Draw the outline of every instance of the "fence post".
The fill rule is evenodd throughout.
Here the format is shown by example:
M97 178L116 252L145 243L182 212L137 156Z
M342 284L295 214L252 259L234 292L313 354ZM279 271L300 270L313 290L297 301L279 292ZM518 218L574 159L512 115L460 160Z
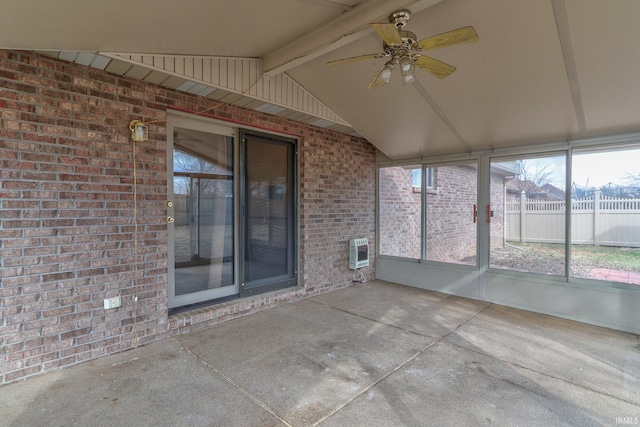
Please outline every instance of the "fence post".
M600 238L599 234L600 224L600 199L601 191L597 188L594 192L594 246L599 246L599 242Z
M526 204L526 195L525 191L521 191L520 206L520 241L521 243L525 243L526 238L525 233L525 226Z

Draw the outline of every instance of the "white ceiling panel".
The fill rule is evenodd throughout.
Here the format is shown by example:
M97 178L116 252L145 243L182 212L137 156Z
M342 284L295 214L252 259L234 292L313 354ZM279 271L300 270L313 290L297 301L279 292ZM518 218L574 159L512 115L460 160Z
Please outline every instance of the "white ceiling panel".
M3 23L0 27L0 48L14 48L52 50L97 51L110 51L142 53L190 54L241 57L260 57L344 12L344 8L332 7L330 2L293 0L253 0L249 1L227 0L187 0L183 1L167 0L113 0L103 1L69 0L44 1L38 0L2 0ZM55 37L42 37L48 33Z
M335 111L350 124L361 134L372 141L382 151L388 156L396 158L408 157L421 149L426 152L442 145L443 141L447 142L446 146L458 145L450 131L414 88L402 85L400 75L394 75L389 86L373 90L367 88L369 83L384 63L383 59L356 62L335 67L326 66L326 61L368 53L374 53L380 50L380 43L376 36L370 35L344 48L290 71L292 77L313 92L320 95L320 100ZM457 152L464 151L463 147L455 146ZM439 140L433 138L434 135L441 136ZM412 141L412 147L408 145L407 141Z
M347 121L337 127L351 133L347 124L394 160L484 150L500 147L640 130L637 107L640 91L640 53L639 0L249 0L112 0L108 1L86 0L3 0L0 48L52 51L60 58L96 67L177 88L189 79L201 84L197 93L208 98L255 105L241 96L252 95L267 99L274 93L273 105L288 104L278 115L314 121L313 113L298 107L313 97L323 103L322 109ZM367 25L370 21L384 22L389 13L406 6L413 14L407 26L420 39L469 25L474 26L480 38L479 42L428 51L429 55L458 68L443 81L417 70L418 82L412 86L403 86L397 69L389 85L369 91L366 87L385 61L381 59L352 63L336 67L326 67L329 60L382 51L381 40ZM167 62L172 55L214 57L222 60L258 62L253 80L267 71L268 84L251 86L252 94L232 93L220 87L215 92L202 76L178 78L189 71L151 64L101 60L110 52L127 53L145 59L157 54ZM246 80L245 72L231 66L219 70L228 84ZM299 84L304 90L296 93L287 89Z
M474 26L480 37L479 42L429 51L428 55L457 67L456 71L445 79L440 80L420 70L415 73L427 97L413 86L402 86L398 72L388 86L370 90L365 88L386 59L377 59L330 67L324 65L330 60L381 51L381 43L375 34L289 72L302 84L320 95L322 100L388 156L395 158L416 155L474 151L532 141L565 138L578 131L551 2L507 2L499 0L461 0L453 2L441 3L413 16L407 26L420 39L469 25ZM323 66L327 69L320 78L318 71ZM482 13L490 9L497 13Z
M471 147L477 150L548 139L563 139L578 132L578 128L561 47L551 2L543 1L518 2L499 0L461 0L454 3L440 4L417 16L410 22L420 28L430 29L429 34L436 34L466 25L473 25L480 37L479 42L430 51L426 53L458 68L453 74L441 81L424 74L417 75L438 105ZM495 13L484 13L488 9Z
M594 1L569 0L567 4L567 12L572 41L574 48L578 79L584 103L587 128L590 135L638 129L640 123L638 112L640 93L640 0Z

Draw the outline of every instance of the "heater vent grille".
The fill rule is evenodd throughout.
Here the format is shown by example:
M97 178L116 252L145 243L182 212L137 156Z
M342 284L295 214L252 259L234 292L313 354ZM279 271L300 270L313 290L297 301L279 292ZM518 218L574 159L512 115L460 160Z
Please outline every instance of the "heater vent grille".
M368 240L365 238L360 238L356 239L350 239L349 262L349 268L355 270L369 265L369 251Z

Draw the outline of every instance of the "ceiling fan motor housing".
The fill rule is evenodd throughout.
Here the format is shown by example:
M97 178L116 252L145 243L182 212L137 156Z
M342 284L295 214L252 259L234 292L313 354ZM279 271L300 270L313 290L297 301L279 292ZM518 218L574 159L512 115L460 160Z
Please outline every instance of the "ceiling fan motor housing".
M390 44L383 42L383 51L397 61L401 58L406 56L414 60L417 53L423 49L418 42L417 44L416 36L413 32L402 30L398 30L403 43L398 44L394 43Z
M389 15L389 21L392 23L400 30L405 26L411 17L411 14L409 10L404 9L395 12Z
M396 26L399 36L402 41L400 44L392 43L391 44L383 42L384 51L392 55L399 49L406 51L405 54L413 50L421 50L421 46L417 42L417 38L415 33L403 29L409 21L411 14L409 10L404 9L393 13L389 16L389 21Z

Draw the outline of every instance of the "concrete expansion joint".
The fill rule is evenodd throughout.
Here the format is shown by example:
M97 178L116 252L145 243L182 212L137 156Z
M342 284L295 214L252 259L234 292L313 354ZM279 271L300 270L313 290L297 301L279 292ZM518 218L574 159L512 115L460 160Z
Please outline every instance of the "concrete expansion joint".
M429 343L413 355L400 364L364 389L359 393L331 412L317 421L313 426L317 426L349 405L354 401L361 397L387 378L392 375L423 354L430 348L436 344L484 311L494 304L490 303L462 322L457 326L444 334L435 340ZM387 324L371 318L354 313L316 301L311 301L319 304L352 315L386 326L392 327L422 337L430 338L431 337L393 325Z
M282 422L285 426L292 427L292 426L265 403L258 398L239 384L233 379L217 368L210 363L200 357L195 353L185 346L178 340L174 336L170 339L178 344L181 348L192 356L201 363L221 377L239 391L248 397L266 411L268 412Z
M407 333L417 335L421 337L431 338L431 337L409 329L387 323L382 322L374 318L365 316L321 302L309 299L309 301L329 308L335 310L370 321L393 328L398 329ZM439 342L446 337L460 328L493 305L493 303L488 303L486 306L462 322L457 326L436 339L435 341L426 346L426 349Z
M414 331L394 325L382 322L374 318L369 317L343 309L321 302L313 300L307 300L309 301L322 306L350 315L357 317L385 326L397 329L410 334L416 335L421 337L425 337L429 338L429 337Z
M548 378L562 382L568 385L574 386L600 395L609 397L625 403L635 405L635 402L624 399L609 393L604 393L594 388L582 385L575 382L571 382L561 377L548 374L538 370L532 369L529 367L500 358L488 353L460 346L452 342L447 342L448 345L493 359L510 366L516 367ZM463 322L455 328L443 335L435 341L427 345L420 353L422 353L448 336L486 310L493 306L495 304L491 303L486 306ZM504 378L492 375L485 371L484 374L492 378L509 383L510 384L517 387L522 387L522 385L515 383Z
M453 343L448 343L451 345L470 352L482 355L501 362L507 365L516 367L554 380L559 381L571 386L577 387L583 390L598 394L602 396L606 396L619 401L633 405L637 405L637 403L626 399L623 399L611 393L604 393L592 387L587 387L576 382L572 382L558 376L545 373L520 364L508 361L484 352L479 351L464 347L461 347ZM502 378L491 375L485 372L485 374L493 378L503 381L515 386L522 387L522 386Z
M422 354L426 352L427 350L435 345L460 328L480 314L492 306L494 304L490 303L484 307L452 329L447 332L432 342L428 344L417 354L410 359L405 364Z
M497 357L488 353L461 346L454 343L446 343L450 346L496 360L507 365L531 372L544 377L562 382L562 383L604 396L612 398L627 404L636 405L636 402L621 398L612 394L603 392L591 387L587 387L578 383L569 381L558 376L548 374L538 370L533 369L524 365L508 361L502 358ZM513 386L526 389L528 391L536 393L535 391L522 386L522 385L499 376L492 375L486 371L483 371L483 374L494 379L508 383Z

